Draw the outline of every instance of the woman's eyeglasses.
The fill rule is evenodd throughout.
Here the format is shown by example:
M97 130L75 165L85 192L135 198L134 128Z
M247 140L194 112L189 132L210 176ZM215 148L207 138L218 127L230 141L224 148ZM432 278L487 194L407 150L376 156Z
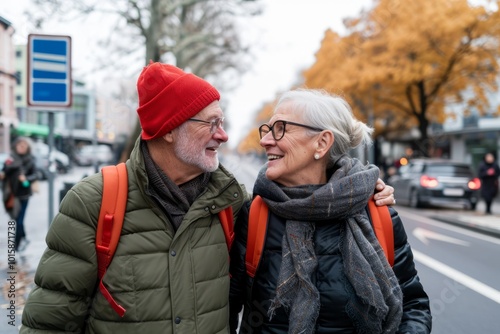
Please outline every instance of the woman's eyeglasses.
M267 124L262 124L259 128L259 134L261 139L270 132L272 132L272 135L275 141L279 141L284 137L286 130L286 125L292 125L301 127L320 132L324 130L319 128L306 125L289 121L277 120L271 127Z
M210 124L210 133L213 134L216 132L219 127L223 128L224 118L225 117L218 117L220 118L216 118L210 121L208 121L192 118L187 120L192 121L199 122L203 123Z

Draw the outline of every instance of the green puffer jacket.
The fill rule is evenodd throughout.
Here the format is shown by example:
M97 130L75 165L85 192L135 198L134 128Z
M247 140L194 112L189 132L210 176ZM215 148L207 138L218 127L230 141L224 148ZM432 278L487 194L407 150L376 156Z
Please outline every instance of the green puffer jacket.
M151 198L145 193L148 183L142 155L137 143L127 164L129 176L129 195L121 238L113 260L104 277L104 283L115 300L127 310L124 317L117 315L98 289L95 243L96 228L102 193L102 177L100 173L86 178L73 187L65 197L46 237L47 246L36 272L35 287L30 294L23 312L21 333L134 333L150 334L163 333L209 334L228 333L229 256L224 235L217 213L232 204L235 219L242 205L248 198L244 186L240 185L232 175L221 166L214 172L206 189L193 204L175 234L170 222Z

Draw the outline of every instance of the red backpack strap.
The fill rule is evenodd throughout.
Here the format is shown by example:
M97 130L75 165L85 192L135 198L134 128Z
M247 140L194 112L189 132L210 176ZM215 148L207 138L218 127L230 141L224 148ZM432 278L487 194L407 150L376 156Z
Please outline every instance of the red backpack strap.
M228 249L228 252L231 248L234 240L234 232L233 215L233 211L231 206L229 206L229 207L220 212L219 213L219 219L221 223L224 233Z
M115 301L103 283L102 279L112 259L118 244L120 238L125 212L128 193L128 182L127 171L125 163L121 163L117 165L106 166L102 168L103 184L103 194L96 235L96 247L98 266L99 288L104 297L106 298L116 312L122 317L126 310Z
M391 267L394 265L394 236L392 220L389 210L388 206L377 206L373 198L368 201L368 205L369 213L371 218L374 231L379 242Z
M250 207L248 222L248 231L247 240L246 259L245 258L247 274L251 277L254 278L264 246L268 220L268 208L267 206L260 196L257 195L253 200Z

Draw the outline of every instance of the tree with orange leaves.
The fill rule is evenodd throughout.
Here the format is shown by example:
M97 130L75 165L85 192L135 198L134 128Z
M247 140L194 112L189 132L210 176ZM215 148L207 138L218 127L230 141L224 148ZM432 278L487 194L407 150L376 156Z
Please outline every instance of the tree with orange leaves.
M253 152L259 154L266 151L259 145L260 139L258 128L261 124L268 121L272 116L275 102L271 102L264 105L260 111L259 111L255 121L258 125L252 128L244 139L239 143L238 148L238 152L244 154Z
M500 1L489 2L490 8L472 5L466 0L444 0L424 1L402 0L378 0L372 10L360 13L360 17L344 21L348 33L343 37L332 31L327 31L317 54L315 64L304 73L306 86L310 88L323 88L342 95L352 103L354 111L360 113L381 133L381 128L391 131L418 127L421 141L428 143L428 127L431 122L442 123L446 115L445 106L458 103L464 106L465 113L475 109L481 113L490 108L486 93L497 90L497 79L499 75L500 43ZM421 153L427 154L427 143ZM379 121L371 123L370 116Z

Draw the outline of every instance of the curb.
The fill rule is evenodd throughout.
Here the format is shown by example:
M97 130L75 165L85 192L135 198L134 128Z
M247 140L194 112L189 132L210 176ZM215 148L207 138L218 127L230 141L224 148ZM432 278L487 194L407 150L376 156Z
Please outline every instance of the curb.
M470 222L457 217L430 216L431 218L447 223L472 230L478 232L486 234L493 237L500 238L500 230L491 228Z

